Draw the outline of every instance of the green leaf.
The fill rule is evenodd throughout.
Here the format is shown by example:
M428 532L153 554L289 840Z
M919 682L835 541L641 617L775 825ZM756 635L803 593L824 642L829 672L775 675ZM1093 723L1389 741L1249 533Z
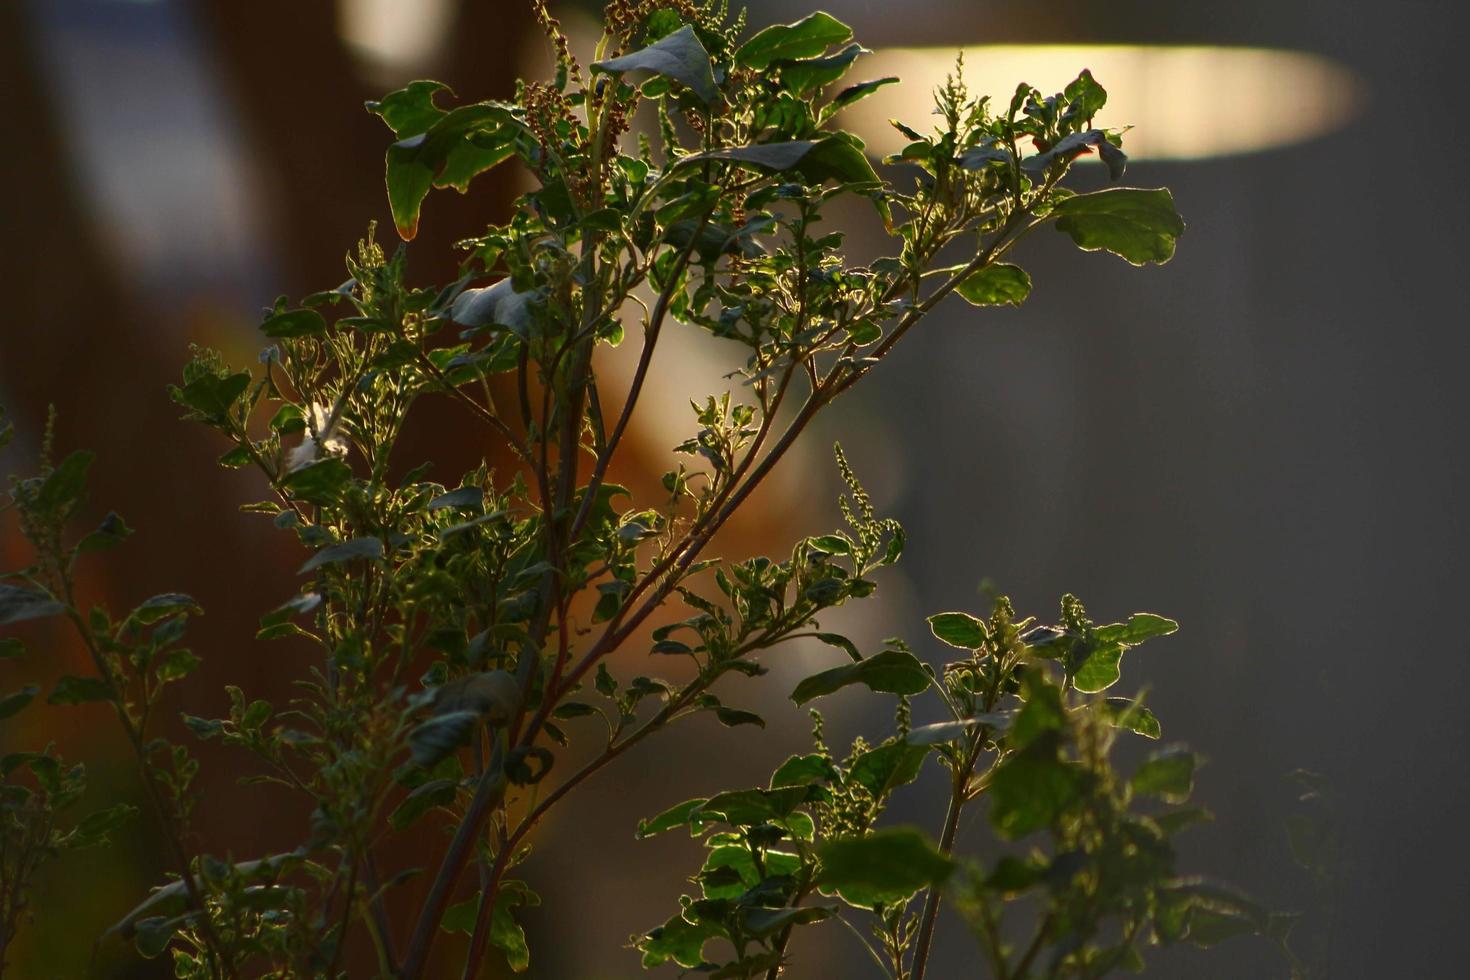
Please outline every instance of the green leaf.
M817 850L822 865L817 882L825 890L834 890L851 904L868 907L881 903L887 905L907 900L922 889L942 885L954 871L955 863L938 852L920 831L908 828L893 828L877 831L861 838L840 838L823 843Z
M96 677L81 677L68 675L60 678L52 692L47 699L48 704L59 705L71 705L110 700L112 695L110 686L103 679Z
M212 374L205 374L189 382L182 388L171 388L171 393L175 400L211 419L218 419L226 415L247 389L251 379L248 372L240 372L222 378Z
M823 108L821 115L824 120L832 115L837 111L865 98L884 86L901 81L897 76L888 76L882 78L858 83L844 89L836 95L828 105Z
M1179 808L1153 817L1154 821L1166 836L1172 836L1197 823L1213 821L1214 817L1211 811L1201 806L1190 806Z
M821 57L792 60L784 59L777 63L783 87L794 94L805 96L809 95L842 77L860 55L870 52L859 44L853 43L836 53Z
M81 539L76 548L78 554L82 554L107 549L120 543L130 536L133 532L116 512L109 512L96 529Z
M39 691L39 687L35 685L28 685L15 692L0 697L0 720L11 717L29 705Z
M1134 793L1157 796L1168 802L1175 803L1185 801L1192 790L1194 773L1197 765L1197 756L1186 747L1181 745L1172 745L1154 751L1135 773L1130 782Z
M483 508L484 500L484 492L482 488L474 486L466 486L440 495L432 499L427 506L430 511L448 508L463 510L479 510Z
M714 709L716 716L720 723L728 727L733 727L746 724L754 724L761 728L766 728L766 722L760 715L750 711L723 706L719 706Z
M150 625L165 618L179 613L200 615L204 611L192 597L181 593L164 593L149 598L134 609L128 618L143 625Z
M159 680L166 683L179 680L187 676L195 670L201 662L200 658L187 649L173 649L162 655L156 663L155 672Z
M1010 840L1052 825L1078 800L1082 792L1086 774L1076 766L1062 760L1058 755L1059 735L1054 730L1038 738L1023 750L1010 756L993 771L988 794L991 799L990 820L1000 834Z
M137 808L127 804L119 804L108 808L91 813L78 822L66 842L68 848L76 848L108 843L108 834L130 820L137 813Z
M404 830L425 813L434 808L451 804L455 798L459 781L445 778L430 780L417 787L407 795L389 817L390 826L396 831ZM444 928L450 929L447 914Z
M1014 719L1009 731L1010 747L1017 749L1024 749L1043 734L1060 731L1066 727L1066 710L1063 704L1061 689L1051 682L1044 670L1036 669L1026 672L1022 680L1022 693L1025 703Z
M681 158L675 166L711 160L727 160L756 170L776 172L795 172L808 184L817 185L831 179L843 184L878 185L879 179L860 146L842 136L832 135L816 141L802 140L727 148Z
M757 937L764 937L789 926L808 924L824 920L834 914L836 908L824 906L808 906L802 907L768 908L747 908L741 913L740 922L745 933Z
M1132 615L1126 623L1104 625L1096 628L1095 633L1099 642L1119 643L1129 646L1137 645L1151 638L1174 634L1178 629L1178 623L1170 619L1150 613L1137 613Z
M328 457L298 468L289 473L281 483L282 489L288 491L293 498L316 504L330 504L336 501L346 483L352 478L352 470L345 462L335 457Z
M956 292L973 305L981 306L994 305L1020 306L1030 294L1031 280L1028 274L1018 266L1005 263L992 263L982 268L967 278L956 287Z
M84 490L86 475L95 457L94 452L79 450L68 455L46 477L37 493L36 504L41 509L53 509L71 503L80 497Z
M312 309L298 309L274 314L266 318L260 328L267 338L291 338L324 334L327 329L326 322L320 313Z
M768 790L758 788L721 793L707 800L689 815L691 824L718 821L735 826L748 826L782 820L790 816L797 806L807 801L811 794L811 788L805 785L784 787Z
M703 918L697 923L691 922L682 915L675 915L662 925L652 930L637 943L638 949L643 953L642 964L645 968L652 968L672 960L681 966L691 969L704 965L703 948L709 940L727 935L724 926L712 918Z
M453 905L446 909L441 921L440 928L447 933L460 932L468 935L472 934L477 919L480 900L478 896Z
M855 662L863 659L855 644L848 638L839 634L826 632L815 633L815 638L828 645L842 649Z
M1090 650L1077 668L1072 680L1075 689L1083 693L1098 693L1108 688L1120 679L1120 661L1125 647L1115 644L1097 645Z
M1057 229L1070 235L1078 246L1088 251L1107 250L1135 265L1167 262L1174 254L1177 238L1184 233L1184 223L1175 208L1171 193L1166 189L1113 188L1066 198L1054 207L1052 214L1057 218Z
M831 760L825 756L817 754L810 754L799 756L792 756L778 768L771 778L771 787L775 788L834 781L839 779L839 774Z
M983 621L967 613L961 612L947 612L930 616L927 620L934 636L949 645L958 648L968 650L978 649L984 644L987 633L986 625Z
M881 799L897 787L913 781L918 775L930 749L929 745L913 744L906 741L895 741L871 749L854 760L847 773L847 781L864 786L875 798Z
M380 559L384 557L383 543L381 539L374 537L358 537L322 549L300 567L297 574L306 574L326 565L362 559Z
M480 712L472 710L455 710L431 717L417 726L410 732L409 741L413 762L420 767L428 767L437 763L468 742L471 734L478 726L482 719Z
M504 883L496 899L496 904L491 916L490 941L506 955L507 962L513 972L524 972L528 967L531 959L524 931L514 918L513 909L520 905L536 906L540 904L540 897L519 881L509 881Z
M0 582L0 624L5 624L57 615L65 611L66 607L46 593Z
M640 821L635 835L635 839L644 839L677 827L688 826L691 822L692 816L697 809L707 802L707 798L698 798L683 802L649 819Z
M404 88L388 94L380 101L370 101L365 104L368 111L381 117L399 140L426 132L446 111L434 104L434 96L441 91L450 91L444 83L428 80L412 81Z
M780 59L810 58L823 54L829 46L846 43L852 36L851 28L825 13L818 11L793 24L772 26L760 31L736 50L735 58L738 63L757 70L764 69L773 61Z
M21 641L12 637L0 639L0 659L18 658L23 655L25 648Z
M483 102L457 108L437 117L427 129L389 145L386 155L386 181L390 206L398 233L406 241L416 237L421 205L431 187L453 187L463 192L472 178L510 157L515 140L524 128L513 107L493 102Z
M721 98L715 82L710 57L690 25L679 30L662 38L646 48L612 59L594 63L592 70L615 74L638 70L648 71L684 84L706 105L712 105Z
M295 616L311 612L320 606L323 600L321 596L314 592L307 592L296 596L262 616L259 624L264 628L276 626L287 622Z
M877 692L907 695L919 694L926 690L930 682L929 674L914 656L902 651L888 650L862 661L830 669L811 676L800 682L790 696L797 705L802 705L815 698L829 694L852 684L860 683Z
M1152 711L1130 699L1113 697L1099 703L1098 708L1108 723L1116 727L1124 728L1154 740L1161 737L1161 725Z
M1012 719L1009 715L991 713L979 715L961 720L952 720L935 723L911 729L905 737L907 743L918 746L929 746L953 741L961 737L970 729L980 725L986 725L995 730L1003 730L1008 727Z

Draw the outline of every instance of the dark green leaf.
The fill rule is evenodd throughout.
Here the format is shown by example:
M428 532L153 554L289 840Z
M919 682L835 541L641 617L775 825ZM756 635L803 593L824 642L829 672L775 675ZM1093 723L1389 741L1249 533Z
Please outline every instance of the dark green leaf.
M759 715L750 711L723 706L719 706L714 709L717 718L724 726L733 727L746 724L754 724L761 728L766 728L766 721Z
M927 620L934 635L947 644L960 649L972 650L980 648L985 642L987 631L984 621L964 612L947 612L930 616Z
M930 680L929 674L915 657L903 651L888 650L862 661L823 671L801 681L790 696L798 706L818 697L830 694L852 684L860 683L877 692L910 695L921 693L928 687Z
M328 504L335 502L344 486L352 477L351 467L337 457L327 457L294 470L282 480L282 488L290 493L292 497L311 503Z
M761 171L797 173L808 184L816 185L831 180L846 184L877 185L879 179L861 148L847 139L834 135L816 141L804 140L728 148L680 158L678 166L706 160L726 160Z
M1184 222L1175 209L1172 196L1167 189L1113 188L1063 199L1053 210L1058 230L1069 234L1077 245L1085 250L1107 250L1136 265L1167 262L1174 254L1177 239L1184 231Z
M484 492L481 487L469 486L447 492L432 499L427 506L430 511L448 508L464 510L477 510L483 508L484 498Z
M120 516L114 512L109 512L96 529L81 539L77 546L77 552L81 554L106 549L120 543L133 533Z
M775 788L834 781L840 777L830 758L816 753L800 756L793 756L781 765L771 777L771 787Z
M16 714L27 706L40 690L36 685L27 685L19 690L4 696L0 698L0 721Z
M68 675L60 678L47 700L49 704L59 704L72 705L112 699L111 688L103 679L95 677L81 677Z
M1031 288L1031 280L1028 274L1018 266L1005 263L992 263L982 268L968 277L956 287L956 292L973 305L981 306L992 305L1021 305L1029 295Z
M327 327L326 322L320 313L312 309L298 309L274 314L266 318L260 328L267 338L289 338L325 334Z
M388 820L394 830L401 831L407 828L423 814L436 807L448 805L454 801L459 781L447 778L430 780L413 789L392 813ZM447 914L444 928L449 929Z
M861 661L863 658L853 642L846 637L839 634L827 632L815 633L815 638L828 645L840 648L846 652L853 661Z
M757 937L763 937L790 926L808 924L824 920L834 914L835 908L820 906L769 908L748 908L742 913L740 921L745 933Z
M989 725L993 728L1003 727L1009 723L1011 717L1003 715L986 715L962 720L954 720L935 723L911 729L905 737L907 743L918 746L929 746L953 741L961 737L970 729L982 724Z
M20 640L12 637L0 639L0 659L16 658L23 655L25 648Z
M779 61L778 65L783 86L791 92L805 97L842 77L860 54L870 53L859 44L853 43L836 53L821 57Z
M918 775L930 749L927 745L912 744L905 741L895 741L871 749L854 760L847 774L847 782L861 784L876 798L882 799L895 788L913 781Z
M692 823L719 821L735 826L751 826L784 819L811 796L808 786L790 786L770 790L750 789L721 793L707 800L689 815Z
M1051 683L1044 670L1036 669L1027 672L1023 679L1022 688L1025 704L1016 715L1009 731L1009 740L1012 748L1023 749L1045 733L1061 731L1066 726L1066 710L1063 704L1061 689Z
M78 822L72 833L74 836L67 842L69 847L83 847L106 843L110 832L120 827L134 816L137 811L136 807L126 804L119 804L108 808L91 813Z
M1198 758L1185 746L1173 745L1156 750L1137 770L1131 780L1131 785L1135 793L1158 796L1168 802L1181 802L1188 797L1192 790L1194 773Z
M699 40L692 27L687 25L677 31L664 37L647 47L620 57L592 64L593 70L616 74L638 70L648 71L684 84L706 105L713 105L721 97L715 82L709 55Z
M262 616L260 621L261 627L270 627L285 623L295 616L311 612L320 606L323 600L321 596L314 592L307 592L296 596Z
M80 497L85 488L86 475L95 457L94 453L83 449L72 453L55 466L42 483L36 498L37 506L44 509L56 508L71 503Z
M838 110L854 103L866 97L886 85L899 82L899 78L894 75L855 84L844 89L824 108L822 114L824 118L830 116Z
M220 418L227 414L248 387L251 379L247 372L241 372L222 378L212 374L205 374L189 382L181 389L177 388L171 389L174 399L209 418Z
M306 574L326 565L362 559L381 559L384 555L382 539L374 537L358 537L322 549L298 569L298 574Z
M954 871L954 862L938 852L921 832L908 828L895 828L877 831L861 838L838 838L819 845L818 855L822 865L818 880L822 888L836 891L851 904L868 907L880 903L885 905L906 900L922 889L942 885Z
M1085 774L1075 766L1059 758L1057 732L1047 732L1021 751L1010 756L994 770L988 794L991 798L990 820L1002 837L1014 839L1051 825L1077 801L1083 789Z
M431 717L413 729L409 736L410 747L414 763L422 768L432 766L468 742L470 737L482 720L480 712L472 710L455 710Z
M159 680L163 682L170 682L179 680L187 676L195 670L201 662L199 658L190 651L185 649L175 649L167 652L158 659L155 670Z
M133 610L129 618L144 625L150 625L165 618L179 613L190 614L202 614L203 610L192 597L181 593L165 593L150 597Z
M1200 806L1189 806L1180 808L1158 815L1153 818L1155 822L1166 836L1172 836L1197 823L1213 821L1214 817L1210 810Z
M44 592L20 587L0 582L0 624L5 624L57 615L65 611L66 607Z
M735 57L738 63L757 70L764 69L773 61L780 59L811 58L823 54L829 46L847 42L852 36L851 28L825 13L818 11L793 24L772 26L760 31L736 50Z

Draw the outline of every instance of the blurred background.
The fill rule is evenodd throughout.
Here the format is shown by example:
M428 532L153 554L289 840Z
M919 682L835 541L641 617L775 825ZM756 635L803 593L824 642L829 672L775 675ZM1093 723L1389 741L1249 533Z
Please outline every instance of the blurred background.
M946 656L922 623L931 611L986 608L984 579L1043 616L1070 590L1103 622L1146 608L1180 620L1181 633L1132 655L1124 680L1144 686L1169 738L1185 739L1209 759L1196 795L1219 819L1185 838L1185 867L1225 875L1277 907L1299 907L1332 929L1331 977L1455 977L1445 953L1470 909L1466 641L1460 629L1470 552L1456 492L1466 474L1465 318L1463 41L1450 4L1245 0L1230 4L821 0L876 52L856 75L904 74L880 112L924 123L927 73L948 68L955 47L979 48L966 59L983 89L992 76L1055 88L1085 65L1115 94L1101 121L1138 126L1128 183L1171 187L1190 227L1172 264L1140 271L1042 235L1023 250L1037 290L1020 311L948 305L832 413L722 548L732 557L786 546L838 520L829 444L840 439L883 510L909 529L906 561L880 579L880 597L833 620L864 644L900 634L936 664ZM182 425L163 391L195 342L252 361L261 307L342 281L342 256L375 217L389 230L381 170L387 132L360 104L413 77L441 77L466 99L508 96L517 72L539 71L548 57L522 3L509 0L0 0L0 80L8 117L0 170L0 264L7 303L0 331L0 397L23 435L7 464L30 466L49 403L59 409L58 446L96 448L93 502L120 511L140 534L87 572L87 594L118 607L172 588L192 591L209 612L192 630L206 665L178 694L191 714L223 713L222 682L281 696L306 667L305 652L251 641L259 614L293 591L299 547L235 508L265 488L212 464L222 448L205 429ZM527 873L547 902L529 915L534 977L631 978L641 975L627 938L665 919L698 856L688 840L631 841L637 817L743 779L755 784L803 741L808 719L783 699L791 680L832 656L824 647L771 658L774 678L721 693L768 715L769 729L731 734L703 721L608 773L546 827ZM147 890L162 850L143 819L113 848L56 863L13 961L19 977L83 976L93 940ZM299 841L306 816L295 802L254 791L246 807L228 755L205 773L204 846L244 858ZM1291 862L1284 826L1297 792L1284 776L1298 766L1323 772L1334 782L1343 853L1335 896L1321 904ZM0 730L0 751L55 737L65 754L90 760L95 796L136 792L124 748L104 712L30 710ZM518 186L495 177L468 195L431 195L411 265L420 282L449 275L452 242L502 217ZM683 396L727 370L718 341L684 336L668 390L650 392L631 468L664 463ZM1170 950L1150 975L1230 979L1285 974L1264 945L1241 939L1216 956ZM416 448L456 473L488 450L448 412L419 426ZM31 629L31 645L52 655L4 665L0 690L79 668L82 654L59 635ZM856 944L835 930L798 952L794 976L866 976ZM886 705L860 696L832 704L832 742L888 725ZM936 977L978 976L974 947L955 921L944 922ZM896 819L938 824L942 789L936 768L892 812ZM104 943L96 976L163 977L167 970ZM808 12L786 0L751 0L756 26ZM552 5L574 32L598 13L590 3ZM882 147L881 115L849 120ZM19 563L19 541L0 536L5 568Z

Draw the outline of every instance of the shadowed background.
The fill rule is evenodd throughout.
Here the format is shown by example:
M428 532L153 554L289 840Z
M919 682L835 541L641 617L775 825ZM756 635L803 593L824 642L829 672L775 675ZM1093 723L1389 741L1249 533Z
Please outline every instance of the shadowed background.
M723 539L728 555L773 551L837 519L828 444L840 439L877 500L909 529L908 557L844 623L861 642L898 634L940 663L922 616L945 608L983 609L982 578L1044 616L1063 590L1077 592L1101 621L1147 607L1180 620L1182 632L1131 657L1124 681L1147 686L1168 738L1185 739L1210 760L1196 794L1220 819L1185 838L1186 867L1225 875L1281 908L1310 901L1282 829L1294 794L1283 775L1300 765L1327 773L1337 790L1344 856L1334 911L1333 977L1453 976L1442 954L1470 906L1465 879L1467 644L1458 627L1467 580L1466 533L1454 494L1466 471L1464 261L1458 32L1446 5L1244 1L1233 5L824 1L869 47L1071 42L1273 46L1329 55L1359 78L1354 118L1328 136L1243 157L1132 164L1129 184L1170 186L1190 227L1172 264L1139 272L1041 234L1019 253L1037 288L1021 311L979 311L953 302L824 420L784 481L756 500L758 518ZM0 76L10 115L0 167L0 262L10 299L0 331L0 396L24 437L8 464L31 457L48 402L59 408L58 445L97 448L93 501L123 513L140 534L90 571L85 588L117 606L175 587L193 592L209 612L191 631L207 666L177 695L194 715L223 712L222 682L283 695L305 656L251 640L259 615L294 590L298 546L234 509L264 488L216 466L213 434L181 424L163 392L193 341L251 360L260 307L342 281L341 257L374 217L389 225L380 172L387 131L359 106L409 76L441 77L467 100L509 95L515 74L544 63L543 45L515 0L403 3L415 16L374 33L368 2L0 0ZM698 856L687 840L631 841L635 818L725 785L759 781L805 738L806 718L782 699L795 677L823 662L821 650L784 653L765 684L729 688L729 699L764 711L771 727L730 733L700 722L609 772L548 825L527 873L547 899L528 919L535 977L630 978L640 975L626 938L666 918ZM66 859L43 884L39 918L15 957L20 977L79 975L91 940L145 891L161 850L142 819L115 849ZM236 758L220 756L206 787L206 846L243 857L299 841L306 814L291 800L234 788ZM17 717L32 729L0 729L0 747L50 738L92 762L94 793L135 791L106 713L49 707ZM500 217L517 187L496 177L468 195L433 194L411 256L415 279L443 278L453 266L449 243ZM1168 952L1154 975L1233 978L1284 973L1262 947L1242 939L1216 955ZM490 449L454 413L429 410L414 436L416 453L457 473ZM865 976L855 945L833 930L795 953L794 976ZM63 637L29 632L52 662L3 667L1 690L81 663ZM834 701L832 741L888 724L880 699ZM890 812L898 819L937 824L942 788L933 771ZM974 976L972 943L947 921L934 976ZM712 377L709 341L689 340L663 368L695 387ZM661 465L672 440L647 411L635 459ZM100 976L163 976L166 970L105 947ZM757 24L806 12L768 0L750 5ZM1219 86L1198 113L1223 112L1241 93ZM10 568L18 542L0 538Z

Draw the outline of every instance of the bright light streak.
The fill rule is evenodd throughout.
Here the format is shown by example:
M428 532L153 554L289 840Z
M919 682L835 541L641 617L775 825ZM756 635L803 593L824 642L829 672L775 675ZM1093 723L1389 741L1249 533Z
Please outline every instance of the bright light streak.
M1349 70L1325 57L1286 50L1197 46L1000 45L964 48L964 77L972 92L991 95L993 108L1005 109L1017 83L1024 80L1048 95L1060 91L1085 67L1109 93L1108 103L1096 121L1108 128L1135 127L1124 136L1123 149L1134 159L1186 160L1254 152L1314 139L1346 124L1363 100L1362 84ZM907 141L887 123L892 117L927 132L933 92L953 67L956 48L885 48L859 60L853 81L893 75L903 79L847 109L837 119L862 136L874 153L896 152Z

